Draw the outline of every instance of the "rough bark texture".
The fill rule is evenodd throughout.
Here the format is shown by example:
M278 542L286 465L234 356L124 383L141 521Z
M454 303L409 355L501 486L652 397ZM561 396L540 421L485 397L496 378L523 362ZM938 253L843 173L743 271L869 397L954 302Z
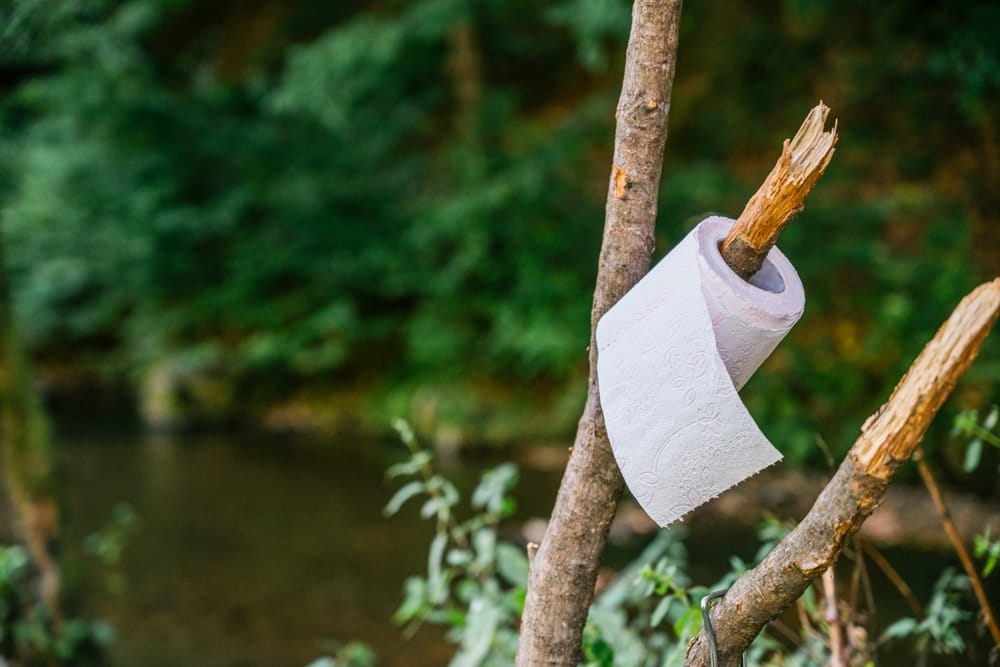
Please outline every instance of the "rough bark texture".
M6 538L21 536L39 573L42 599L52 614L57 616L60 585L60 572L56 555L58 528L58 514L53 485L53 459L48 420L32 385L25 356L15 326L3 255L3 240L0 234L0 471L4 480L1 501L7 505L1 513L8 523Z
M588 397L546 534L531 562L528 592L523 616L517 666L575 665L579 662L582 633L593 594L599 563L623 483L611 451L600 406L596 370L596 346L591 334ZM622 90L618 105L614 155L606 209L606 218L591 320L592 330L601 316L647 272L654 245L654 227L676 56L682 0L635 0Z
M893 392L888 402L862 426L862 433L832 479L801 523L755 568L740 577L712 610L712 623L718 637L719 664L727 667L738 664L739 656L769 621L800 597L812 580L835 563L844 543L877 506L895 470L912 455L936 412L974 359L1000 310L1000 278L982 285L965 297L911 366ZM709 667L709 657L704 635L699 635L689 648L685 664L689 667Z
M803 209L805 199L831 160L838 137L835 122L833 130L824 131L829 109L821 102L810 111L792 140L785 140L780 158L762 185L749 201L721 247L723 257L729 266L745 280L749 280L761 267L769 251L774 245L781 231L791 218Z

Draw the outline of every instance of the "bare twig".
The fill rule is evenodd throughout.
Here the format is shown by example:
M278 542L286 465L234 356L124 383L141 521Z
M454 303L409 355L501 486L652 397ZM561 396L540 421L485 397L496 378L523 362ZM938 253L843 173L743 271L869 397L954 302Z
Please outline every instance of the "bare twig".
M952 520L950 512L939 487L923 455L922 449L918 449L914 454L920 475L932 498L946 532L972 585L974 593L982 610L985 622L996 645L1000 647L1000 628L994 615L982 583L975 566Z
M865 659L877 667L879 663L877 653L872 650L869 637L877 636L877 610L864 551L859 543L860 538L855 534L853 550L856 564L852 577L851 600L851 610L852 618L848 628L848 637L853 647L862 654ZM858 597L859 589L863 589L866 606L865 616L860 615ZM858 638L854 628L860 629L863 633L863 638Z
M720 664L732 666L765 624L798 598L813 579L835 563L847 538L855 532L879 503L895 470L911 456L937 411L976 356L1000 310L1000 278L980 286L963 299L911 366L884 406L863 424L861 435L806 517L757 567L741 576L712 610L712 622L718 636ZM702 634L690 646L685 664L689 667L708 666L707 644Z
M835 122L832 130L824 131L829 109L821 102L809 112L793 139L785 140L780 158L764 182L749 201L721 247L724 260L741 277L748 280L759 270L781 231L791 218L803 209L805 199L829 163L833 155L838 136Z
M848 667L848 662L845 653L845 645L843 629L840 619L836 589L834 568L830 567L821 576L825 600L825 608L824 619L828 625L829 635L829 641L831 653L830 667Z
M635 0L622 89L618 104L614 154L606 207L606 219L591 317L590 372L587 400L549 524L531 563L517 659L518 666L559 665L574 666L579 663L582 633L594 591L601 556L623 483L610 447L599 400L593 332L600 317L647 273L654 244L654 227L679 33L682 0Z
M922 618L926 615L924 608L904 579L886 558L872 545L859 537L856 541L865 555L870 558L889 580L906 601L918 618Z

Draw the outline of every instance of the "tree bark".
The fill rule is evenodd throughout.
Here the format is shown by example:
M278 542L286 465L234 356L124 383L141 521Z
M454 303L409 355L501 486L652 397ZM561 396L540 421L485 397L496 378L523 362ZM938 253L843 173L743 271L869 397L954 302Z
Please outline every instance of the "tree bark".
M3 237L0 232L0 449L4 495L0 500L7 505L1 513L14 529L13 533L22 537L39 575L42 601L54 618L58 618L60 586L60 571L57 558L58 512L55 498L53 458L49 422L31 381L26 357L17 332L6 274Z
M606 208L606 217L591 319L590 372L587 400L550 522L540 546L531 561L528 589L516 665L523 666L579 664L582 635L592 597L600 560L623 483L609 444L599 400L593 332L600 317L647 273L654 244L655 219L675 67L682 0L635 0L622 89L618 104L614 154Z
M768 622L800 597L812 580L834 564L845 541L877 507L893 474L914 452L931 420L974 359L1000 310L1000 278L984 284L965 297L914 362L884 405L862 425L862 432L830 483L826 486L805 518L757 567L741 576L712 610L712 624L718 638L719 665L737 665L739 657ZM700 634L689 647L685 664L689 667L709 667L709 656L704 635Z

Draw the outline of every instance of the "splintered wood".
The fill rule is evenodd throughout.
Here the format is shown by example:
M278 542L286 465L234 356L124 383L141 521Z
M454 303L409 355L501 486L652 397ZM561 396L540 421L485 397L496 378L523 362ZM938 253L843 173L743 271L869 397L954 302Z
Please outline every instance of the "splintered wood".
M939 408L976 356L1000 310L1000 277L980 286L962 300L903 377L885 405L862 426L862 434L806 516L756 567L740 577L712 610L712 624L719 637L718 652L720 665L733 665L762 628L803 593L814 578L834 565L847 539L877 507L899 463L910 457ZM703 632L689 647L685 667L708 667L711 661Z
M1000 278L981 285L965 297L927 345L895 388L887 403L862 426L862 432L850 454L867 474L887 480L897 465L910 457L937 411L978 353L980 347L1000 311Z
M820 102L809 114L793 138L785 140L780 158L762 185L749 201L721 247L723 257L729 266L746 281L760 269L768 252L775 243L780 232L791 218L803 209L805 199L831 160L838 137L836 121L831 131L824 130L830 109Z

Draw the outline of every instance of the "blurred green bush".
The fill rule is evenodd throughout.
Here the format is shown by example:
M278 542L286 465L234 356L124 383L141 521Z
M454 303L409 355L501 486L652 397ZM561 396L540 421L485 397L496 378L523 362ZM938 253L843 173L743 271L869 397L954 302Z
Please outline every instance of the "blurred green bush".
M473 439L483 412L513 415L497 439L571 433L577 409L538 407L542 425L525 426L525 415L552 395L582 396L591 294L600 240L616 103L630 12L626 0L558 0L544 6L524 0L194 3L187 0L16 0L0 9L0 196L20 314L38 357L98 371L103 379L134 377L167 356L230 379L248 406L279 400L294 387L353 388L370 396L377 418L431 386ZM790 0L740 4L712 0L686 5L660 205L660 255L707 212L737 215L809 108L821 97L840 120L842 136L833 163L781 245L802 274L808 297L807 316L744 393L752 412L788 456L799 462L822 462L817 436L839 453L964 293L1000 269L1000 143L993 117L1000 88L1000 45L991 33L1000 20L995 2L946 2L916 10L901 0L879 3ZM995 401L1000 346L991 342L960 392L961 405L975 409Z

